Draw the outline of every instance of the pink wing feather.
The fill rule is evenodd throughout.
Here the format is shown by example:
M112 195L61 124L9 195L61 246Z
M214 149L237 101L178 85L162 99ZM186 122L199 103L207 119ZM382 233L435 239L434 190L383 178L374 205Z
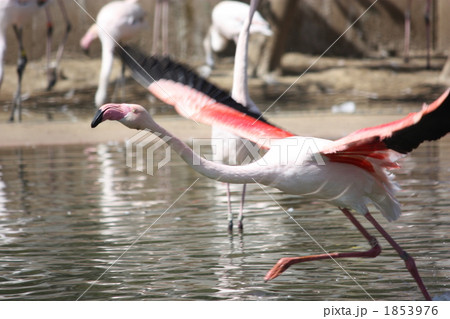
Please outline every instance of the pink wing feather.
M149 91L162 101L175 107L178 113L187 118L205 124L220 127L238 136L249 139L264 148L269 148L268 140L273 139L278 139L293 136L294 134L245 114L219 102L202 92L181 83L170 80L162 79L151 83L148 87Z
M349 151L353 149L362 149L367 150L374 149L384 149L389 147L382 141L392 137L394 133L399 132L404 129L420 124L420 122L426 115L430 115L443 105L448 105L448 101L450 89L448 89L436 100L432 104L423 106L421 111L412 113L401 119L373 127L358 130L334 142L324 153L329 153L343 151ZM447 124L450 120L447 116ZM437 135L435 139L442 137ZM447 127L447 130L450 126L450 122Z
M435 140L443 136L450 131L450 98L449 96L450 88L438 98L438 99L428 106L424 105L421 111L410 114L402 119L392 122L373 127L361 129L350 134L334 142L321 152L332 161L354 164L372 172L376 171L374 164L386 168L394 168L399 166L394 162L400 155L400 153L408 153L422 142L426 140Z

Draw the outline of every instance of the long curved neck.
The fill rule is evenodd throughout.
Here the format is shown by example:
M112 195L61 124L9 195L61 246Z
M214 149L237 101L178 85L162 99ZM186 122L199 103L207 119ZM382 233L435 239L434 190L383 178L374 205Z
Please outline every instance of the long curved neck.
M253 101L250 99L248 89L248 77L247 73L248 53L248 45L250 30L251 22L254 14L259 3L259 0L252 0L250 4L249 15L245 20L239 36L236 48L234 69L232 93L231 95L233 99L242 104L248 107L252 104L254 105Z
M263 184L267 183L268 171L270 171L259 165L258 161L247 165L239 166L231 166L210 161L203 158L197 154L187 145L155 122L149 117L144 125L144 126L156 134L162 139L190 166L199 173L209 178L223 182L241 184L258 182Z

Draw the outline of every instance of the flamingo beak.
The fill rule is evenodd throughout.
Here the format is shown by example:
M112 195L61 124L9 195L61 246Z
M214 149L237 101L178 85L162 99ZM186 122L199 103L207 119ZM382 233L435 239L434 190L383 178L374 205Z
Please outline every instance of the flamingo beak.
M98 109L91 123L91 128L94 128L100 124L103 120L103 116L104 110L100 109Z

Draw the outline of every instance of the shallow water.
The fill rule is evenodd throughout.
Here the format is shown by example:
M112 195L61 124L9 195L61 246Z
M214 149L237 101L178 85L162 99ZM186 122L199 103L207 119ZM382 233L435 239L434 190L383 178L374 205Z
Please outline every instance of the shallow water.
M295 265L273 281L265 283L263 277L279 258L322 253L321 248L303 231L301 226L327 251L355 251L369 246L339 210L324 203L313 202L254 185L249 185L243 235L236 230L232 235L227 233L225 189L223 185L200 176L173 154L171 161L152 176L126 166L125 147L121 144L103 144L94 146L63 146L13 149L0 149L0 300L162 300L372 300L423 300L422 296L400 259L384 240L377 235L384 250L376 259L338 260L339 264L326 260ZM378 212L373 214L398 242L415 258L424 281L433 297L449 290L450 262L449 238L450 228L450 141L448 137L438 142L426 143L402 161L402 168L397 171L397 180L403 189L397 196L403 205L403 214L397 222L387 223ZM238 208L239 194L235 191L235 212ZM359 217L374 235L374 230ZM301 227L286 214L291 214Z

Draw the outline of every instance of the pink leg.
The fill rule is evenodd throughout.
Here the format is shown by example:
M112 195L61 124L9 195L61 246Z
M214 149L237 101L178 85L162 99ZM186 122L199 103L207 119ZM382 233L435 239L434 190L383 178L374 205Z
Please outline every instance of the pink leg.
M297 263L318 260L324 259L351 258L357 257L364 258L373 258L379 255L381 251L381 247L380 247L376 238L370 235L367 231L357 220L350 212L347 208L341 208L342 211L346 216L355 226L368 241L372 248L366 251L359 252L337 253L323 254L306 256L298 257L289 257L280 259L277 263L266 275L264 279L267 281L275 278L282 273L292 265Z
M418 285L420 289L426 300L431 300L431 297L428 292L420 276L414 260L407 252L402 249L384 229L373 217L369 212L365 216L375 227L391 245L397 252L402 259L404 260L406 267L413 277Z

